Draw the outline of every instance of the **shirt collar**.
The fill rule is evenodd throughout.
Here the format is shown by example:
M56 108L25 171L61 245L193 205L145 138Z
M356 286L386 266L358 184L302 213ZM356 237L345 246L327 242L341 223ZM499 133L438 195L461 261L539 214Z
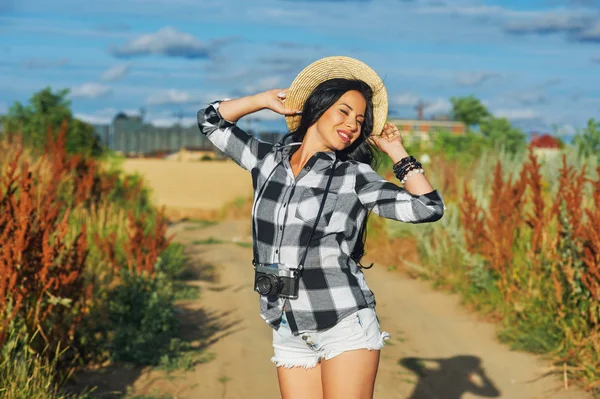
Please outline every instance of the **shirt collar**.
M293 137L290 135L285 137L279 142L277 144L278 148L281 152L283 158L290 156L290 154L296 150L299 145L301 145L301 142L294 141ZM317 159L321 159L328 162L323 166L327 166L337 159L337 155L335 151L323 151L316 153Z

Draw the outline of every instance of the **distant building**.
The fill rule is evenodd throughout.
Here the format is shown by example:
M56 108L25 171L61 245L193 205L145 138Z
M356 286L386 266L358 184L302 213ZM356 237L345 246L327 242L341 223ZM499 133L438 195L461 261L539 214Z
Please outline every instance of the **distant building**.
M560 155L562 146L561 140L549 134L540 134L534 131L531 135L530 145L533 147L534 154L540 158L548 160L553 159Z
M96 135L100 138L101 142L104 146L108 147L110 146L109 139L109 125L91 125L94 127Z
M185 127L178 124L167 127L158 127L144 122L141 116L118 113L109 125L94 125L96 132L106 146L111 149L129 156L172 153L183 148L192 148L197 151L218 151L200 131L196 125Z
M536 148L551 148L560 149L562 146L561 140L549 134L540 134L536 132L532 132L531 135L530 145Z
M455 134L464 134L466 131L466 125L461 122L443 119L422 120L416 119L393 119L389 121L396 125L403 137L413 141L430 142L432 133L434 133L442 131Z

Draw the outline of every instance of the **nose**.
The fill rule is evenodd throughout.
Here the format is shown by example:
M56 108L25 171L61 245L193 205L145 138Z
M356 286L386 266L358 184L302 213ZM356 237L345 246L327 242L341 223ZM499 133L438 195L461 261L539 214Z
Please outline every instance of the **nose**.
M358 129L358 125L355 119L353 118L347 118L346 122L346 126L354 132L355 131Z

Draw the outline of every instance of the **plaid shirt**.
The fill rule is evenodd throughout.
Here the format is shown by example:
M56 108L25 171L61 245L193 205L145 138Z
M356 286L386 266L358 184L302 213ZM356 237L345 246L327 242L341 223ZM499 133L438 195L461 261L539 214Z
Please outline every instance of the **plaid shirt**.
M304 269L301 274L298 299L281 299L271 296L260 296L261 315L271 327L278 330L284 305L290 328L295 335L323 330L334 326L338 321L362 308L375 306L374 293L369 289L362 272L350 255L359 237L359 229L369 210L383 217L411 223L433 222L441 218L446 207L437 191L418 196L412 195L402 188L387 181L366 164L350 160L339 161L336 165L329 193L326 198L323 212L309 246ZM313 155L295 179L288 159L299 143L284 143L272 144L260 141L222 118L218 110L219 101L198 112L198 124L201 131L218 148L251 173L254 187L253 221L256 227L255 246L259 263L278 263L295 268L303 255L319 209L329 174L336 156L335 152L319 152Z

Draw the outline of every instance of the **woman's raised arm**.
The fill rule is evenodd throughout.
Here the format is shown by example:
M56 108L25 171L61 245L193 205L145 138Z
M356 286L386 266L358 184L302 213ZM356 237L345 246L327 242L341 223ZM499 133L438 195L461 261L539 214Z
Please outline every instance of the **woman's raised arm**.
M198 112L197 119L200 130L214 145L229 156L232 160L245 169L252 170L262 158L271 151L273 145L259 140L241 129L236 125L237 121L244 116L263 109L269 109L275 112L286 115L295 113L295 111L289 110L284 106L285 90L271 90L256 95L244 97L232 100L216 101Z
M274 89L254 95L221 102L220 111L223 118L234 123L244 116L265 109L269 109L277 113L284 115L292 115L296 113L296 110L291 110L285 107L285 99L286 89Z
M361 203L366 207L380 216L405 222L414 223L432 222L440 219L443 215L445 207L442 197L432 186L424 174L419 173L411 176L406 180L404 188L387 181L366 164L358 164L354 189ZM374 136L370 139L380 150L389 155L394 164L409 155L403 146L401 137L395 126L387 123L382 133Z

